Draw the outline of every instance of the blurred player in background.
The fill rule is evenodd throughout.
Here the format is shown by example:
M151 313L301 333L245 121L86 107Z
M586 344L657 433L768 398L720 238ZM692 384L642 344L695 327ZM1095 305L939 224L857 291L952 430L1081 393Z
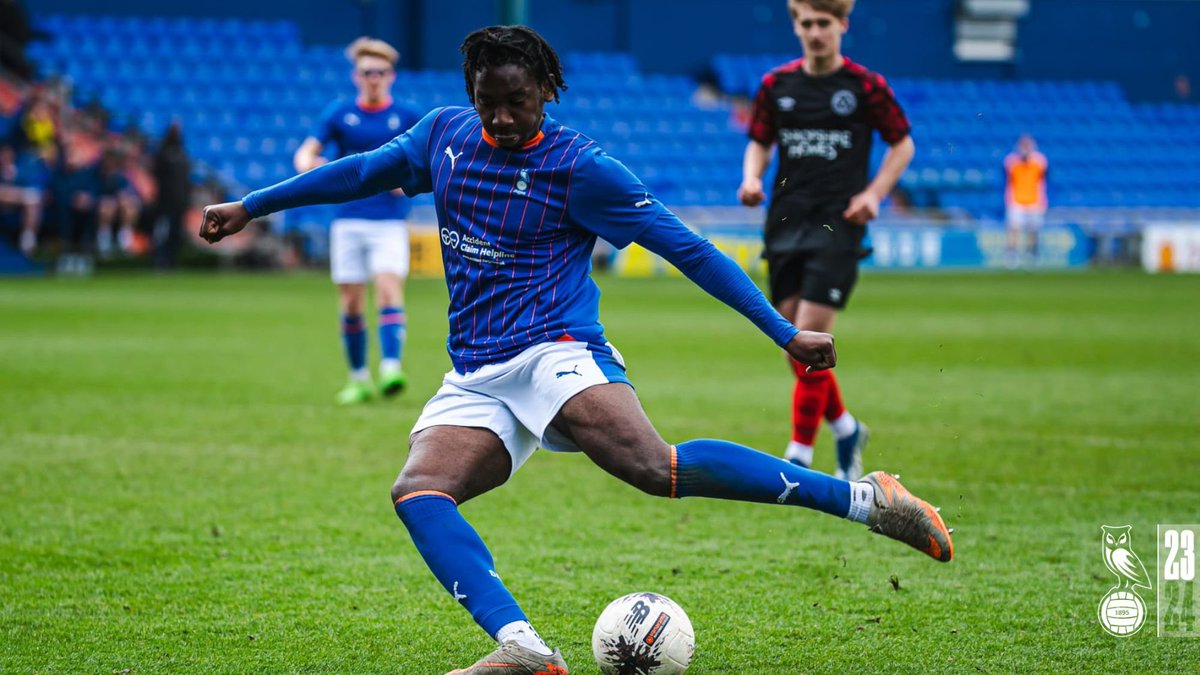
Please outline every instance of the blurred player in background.
M1048 204L1046 192L1046 181L1048 162L1045 156L1038 151L1036 143L1031 135L1025 134L1019 138L1015 150L1005 157L1006 186L1005 197L1008 255L1008 266L1017 268L1027 256L1031 263L1036 260L1038 235L1044 220Z
M880 205L913 158L914 148L908 121L883 77L842 56L841 39L848 29L853 0L787 0L788 8L805 56L766 73L755 99L738 196L744 206L758 206L766 197L762 179L777 144L779 165L764 232L771 298L777 310L802 330L832 332L838 311L845 307L858 278L858 261L868 253L862 245L867 223L878 215ZM792 405L792 439L785 452L786 459L805 467L811 466L815 439L822 417L830 423L837 439L837 476L854 481L862 475L861 456L869 431L846 410L833 371L807 372L804 365L791 361L796 380ZM868 183L872 133L877 130L889 146L876 177Z
M367 364L366 284L374 279L381 358L379 368L379 392L387 398L402 392L407 381L400 365L407 324L404 308L404 285L409 267L409 241L405 218L412 207L402 191L396 190L339 206L330 231L331 276L339 291L342 337L350 371L349 380L336 397L340 404L355 404L369 401L375 394ZM422 116L420 112L394 101L391 95L399 53L384 41L363 37L350 44L346 53L353 66L352 79L359 92L354 101L337 100L326 108L313 134L295 151L294 168L302 173L326 163L321 153L327 145L334 144L338 158L378 148L411 127Z
M458 510L461 504L503 484L538 448L580 452L609 473L651 495L673 498L706 497L810 508L867 525L873 531L903 541L942 562L953 558L950 534L933 507L911 495L891 476L878 471L853 484L730 442L705 439L667 445L647 418L626 375L623 358L606 339L599 318L599 289L589 276L591 251L599 235L620 248L635 242L667 259L699 286L741 313L806 368L825 370L836 362L832 335L798 329L776 312L741 269L667 210L625 166L602 151L591 139L544 114L544 106L566 88L557 54L536 32L522 26L494 26L471 33L462 45L467 94L474 107L436 108L408 132L380 149L340 160L284 183L251 193L242 201L206 207L200 234L211 243L240 230L253 218L296 206L358 198L400 186L409 194L434 193L450 300L448 349L454 366L415 424L406 463L391 491L396 511L437 580L501 646L462 673L473 675L531 674L566 675L562 656L545 644L501 580L487 546ZM531 521L528 544L536 550L552 545Z

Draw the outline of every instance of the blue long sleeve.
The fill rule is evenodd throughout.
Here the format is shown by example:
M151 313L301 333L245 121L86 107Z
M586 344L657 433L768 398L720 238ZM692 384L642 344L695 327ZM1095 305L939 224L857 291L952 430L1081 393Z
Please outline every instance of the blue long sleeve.
M316 204L341 203L371 196L387 188L376 189L363 179L363 155L351 155L298 175L272 186L252 192L243 199L243 204L251 216L256 218L287 209Z
M410 131L375 150L342 158L269 187L252 192L243 199L243 205L252 217L259 217L286 209L317 204L340 203L365 198L399 186L410 196L431 190L424 159L424 140Z
M773 308L762 293L737 264L719 251L712 243L688 229L676 216L665 210L658 220L638 236L637 243L671 263L706 292L743 314L780 347L786 344L800 331Z

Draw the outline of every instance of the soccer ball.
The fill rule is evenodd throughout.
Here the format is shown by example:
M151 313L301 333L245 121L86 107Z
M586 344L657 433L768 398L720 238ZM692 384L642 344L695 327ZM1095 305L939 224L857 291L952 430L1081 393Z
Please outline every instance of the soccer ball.
M648 592L625 595L611 602L602 612L595 625L592 638L593 654L602 672L608 675L679 675L687 670L694 652L694 631L688 616L680 606L665 596Z

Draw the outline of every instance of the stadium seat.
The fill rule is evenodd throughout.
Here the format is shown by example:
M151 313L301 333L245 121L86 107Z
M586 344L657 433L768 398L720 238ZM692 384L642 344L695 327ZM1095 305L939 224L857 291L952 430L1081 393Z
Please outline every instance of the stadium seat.
M175 117L181 118L190 151L222 163L217 169L252 188L290 174L290 157L327 101L352 94L342 45L304 45L297 24L286 20L91 16L52 14L38 17L37 25L55 36L54 42L32 45L30 53L46 71L70 75L82 96L96 96L119 117L157 134ZM991 216L1000 206L1004 180L1001 163L1021 132L1033 132L1050 159L1053 199L1072 206L1190 206L1200 198L1200 104L1130 104L1114 82L964 80L950 81L897 77L892 82L913 123L918 155L900 183L917 200L946 203L978 216ZM572 95L547 112L604 143L674 204L732 204L746 135L731 125L728 105L702 110L691 101L695 83L686 77L645 74L630 53L567 52L562 55ZM794 58L793 54L716 54L710 63L718 84L726 93L752 97L763 73ZM427 106L465 103L459 71L401 71L397 75L396 96ZM877 142L871 159L877 166L885 147ZM202 103L222 99L221 110L202 109Z

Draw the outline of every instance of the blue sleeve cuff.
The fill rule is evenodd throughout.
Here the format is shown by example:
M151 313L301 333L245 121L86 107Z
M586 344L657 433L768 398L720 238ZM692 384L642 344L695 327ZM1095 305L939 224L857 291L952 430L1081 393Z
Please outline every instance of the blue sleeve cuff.
M268 214L261 209L261 201L258 196L258 190L248 194L242 199L242 203L248 214L253 218L260 218Z
M788 322L789 329L791 330L785 331L775 338L776 344L783 347L793 339L801 330L794 325Z

